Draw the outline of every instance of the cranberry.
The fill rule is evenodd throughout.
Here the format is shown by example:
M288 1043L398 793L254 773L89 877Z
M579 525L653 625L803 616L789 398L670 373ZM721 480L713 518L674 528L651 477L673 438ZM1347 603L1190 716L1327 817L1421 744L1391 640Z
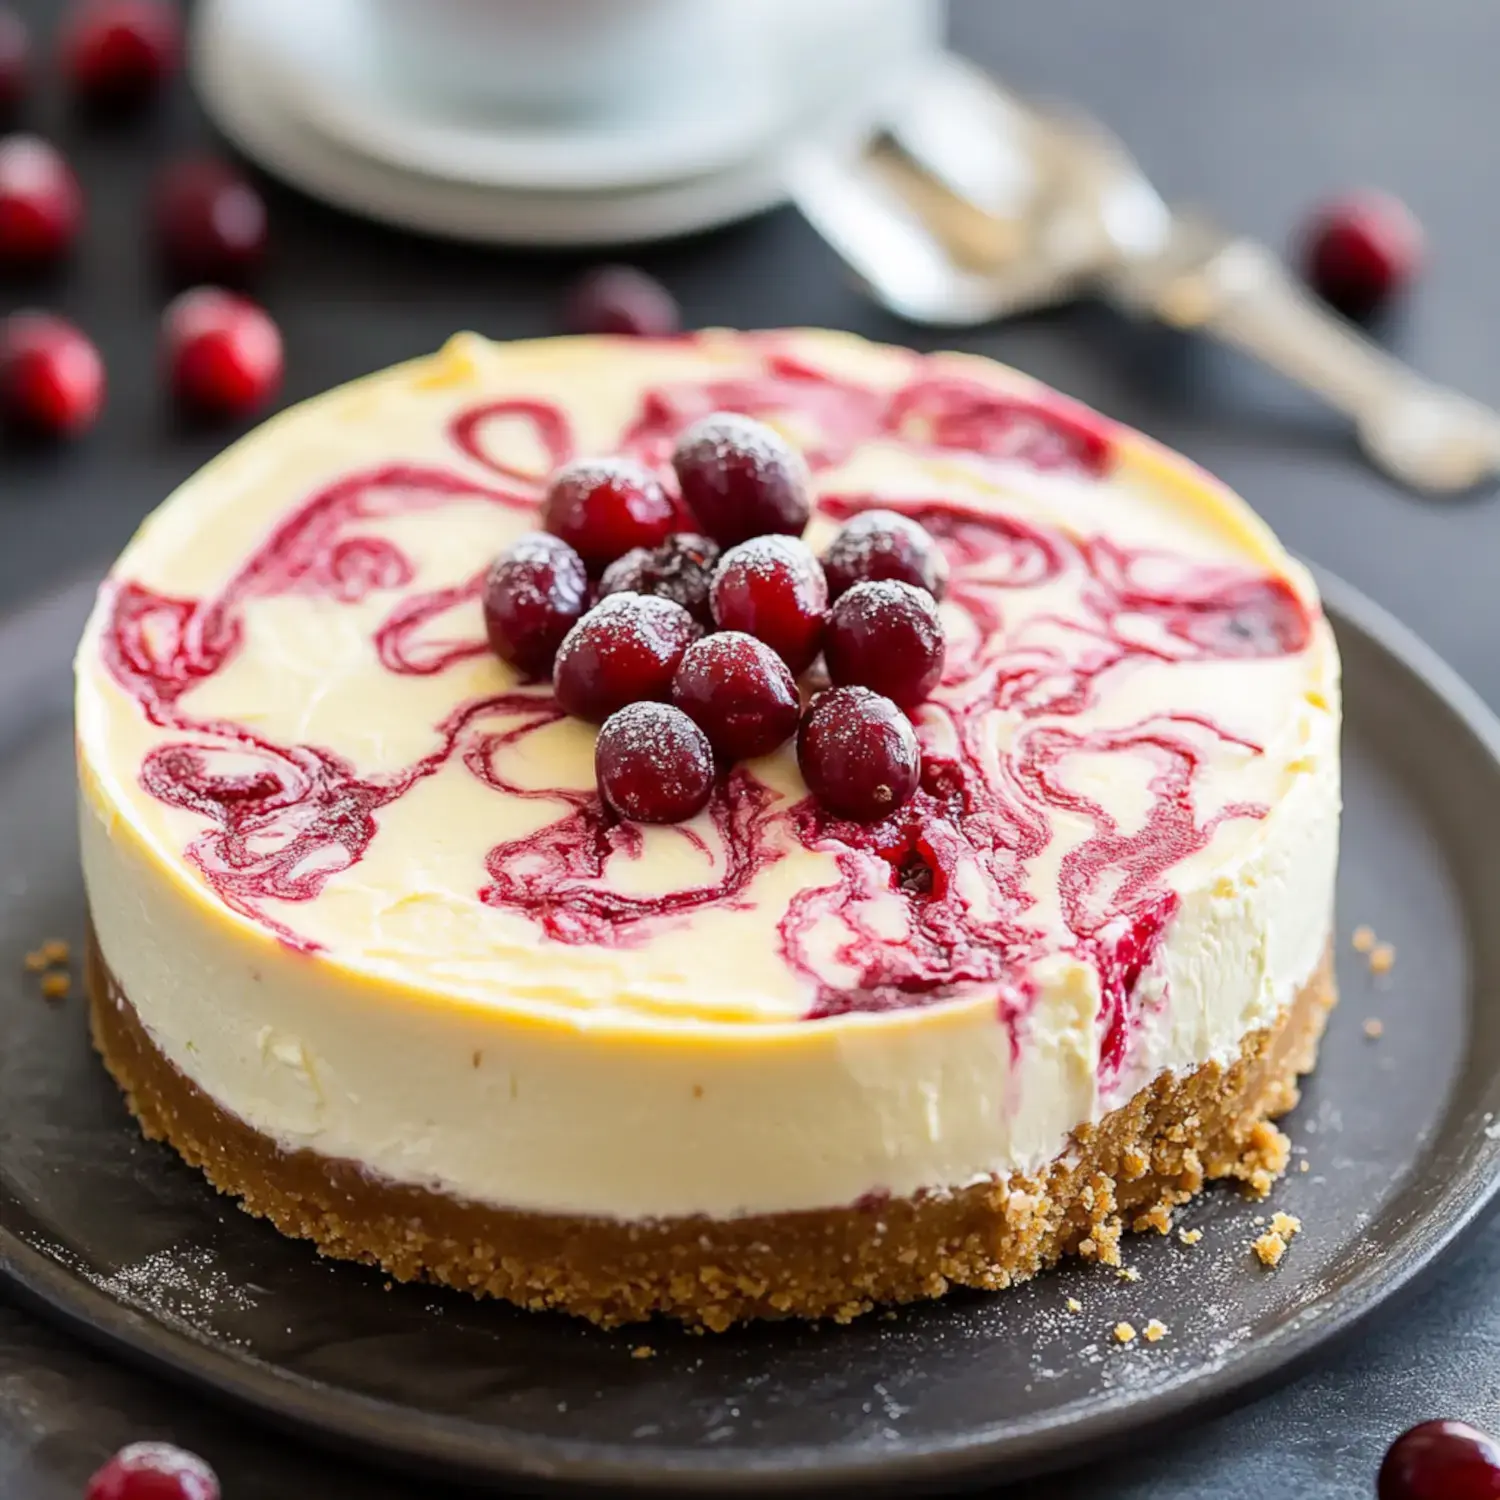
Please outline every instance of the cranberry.
M578 459L557 469L550 478L542 506L543 528L563 538L581 555L591 574L596 574L634 547L655 547L672 532L677 515L674 504L654 475L641 465L624 458Z
M201 1458L166 1443L141 1442L122 1449L91 1477L85 1491L85 1500L220 1500L220 1485L214 1472Z
M945 657L945 634L935 602L927 591L893 579L856 584L836 602L829 617L823 640L824 657L832 683L870 687L908 709L923 700L940 679Z
M1500 1500L1500 1445L1481 1431L1461 1422L1437 1420L1415 1426L1396 1440L1387 1453L1378 1476L1378 1500Z
M626 704L641 700L668 701L674 675L687 647L701 634L698 626L681 606L657 596L623 593L604 599L572 627L557 650L553 677L556 699L567 713L598 723Z
M893 579L925 590L937 601L944 596L948 575L947 559L930 534L913 519L891 511L877 509L858 513L840 529L824 554L823 561L831 598L836 600L857 583Z
M837 687L817 696L803 719L798 733L797 752L802 775L813 795L836 815L859 821L879 820L905 804L917 790L920 774L920 754L916 735L909 720L891 700L862 687Z
M564 325L570 333L629 335L643 337L667 337L679 331L680 311L674 298L658 280L637 268L624 265L604 265L585 273L570 290L564 309Z
M589 584L582 560L564 541L543 531L522 535L496 558L485 579L482 603L487 638L496 655L528 676L549 676L559 646L570 629L587 612L590 602Z
M185 281L241 281L256 270L264 258L267 236L267 212L262 196L234 167L215 157L189 157L170 164L158 178L155 191L155 231L162 257L173 275Z
M804 458L771 428L751 418L728 412L715 412L692 424L678 439L672 458L685 503L708 534L725 547L771 533L800 536L810 516L809 478Z
M786 741L797 728L801 706L794 679L781 658L761 641L742 632L724 631L697 642L687 649L674 677L671 699L705 731L716 753L729 760L748 759L767 754Z
M599 587L600 597L624 591L654 594L671 599L688 610L699 623L707 627L713 625L709 597L712 575L721 554L718 546L708 538L680 532L654 548L636 547L608 565L601 578Z
M721 629L742 631L759 638L779 654L795 674L805 670L818 654L827 608L827 587L820 564L804 544L788 536L772 535L741 543L724 554L714 575L710 596L714 620Z
M177 6L169 0L77 0L64 24L61 40L61 64L77 97L89 105L111 108L132 108L152 97L176 67L182 51L182 28Z
M103 405L106 382L104 366L95 345L72 324L53 314L23 311L0 323L0 412L11 425L48 436L78 436L93 426Z
M1306 232L1302 253L1306 278L1329 304L1353 318L1366 318L1378 310L1413 280L1425 256L1425 239L1420 224L1402 202L1389 194L1369 190L1337 199L1315 214Z
M64 157L51 144L34 135L16 134L0 140L0 264L32 268L54 261L70 250L83 221L83 199L79 183Z
M681 710L660 702L634 702L619 709L606 720L597 739L595 753L596 776L602 800L620 817L640 822L661 824L681 822L701 811L711 796L715 767L710 745L702 730Z
M174 391L184 406L204 416L235 417L251 414L268 404L279 388L283 371L283 349L280 331L266 312L250 300L217 288L201 287L183 293L167 307L162 320L164 361Z
M29 34L18 14L7 6L0 6L0 122L12 117L25 97L30 84L31 63Z

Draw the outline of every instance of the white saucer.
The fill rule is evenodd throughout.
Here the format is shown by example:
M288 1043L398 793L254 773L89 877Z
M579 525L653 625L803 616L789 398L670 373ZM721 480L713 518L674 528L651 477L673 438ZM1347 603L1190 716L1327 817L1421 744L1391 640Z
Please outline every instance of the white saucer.
M708 228L770 207L785 198L782 163L789 148L811 136L861 130L881 109L913 65L941 37L941 0L755 0L757 24L720 74L710 66L611 115L549 125L468 119L395 84L361 31L355 0L205 0L196 12L193 71L204 104L226 136L276 174L338 205L414 229L494 243L565 244L638 242Z

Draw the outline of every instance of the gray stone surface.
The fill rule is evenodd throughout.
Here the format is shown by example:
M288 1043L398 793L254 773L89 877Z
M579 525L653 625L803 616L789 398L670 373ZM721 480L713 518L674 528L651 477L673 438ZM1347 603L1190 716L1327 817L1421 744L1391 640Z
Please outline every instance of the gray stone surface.
M956 0L954 32L960 45L1031 89L1076 98L1111 120L1169 191L1281 244L1306 206L1328 190L1370 182L1397 190L1428 225L1434 266L1392 334L1400 350L1431 372L1500 405L1497 136L1500 9L1481 0L1336 0L1193 6L1181 0L1051 0L1043 7ZM1339 421L1242 360L1085 306L941 341L1005 358L1186 451L1248 494L1291 544L1385 603L1445 653L1492 704L1500 704L1499 509L1491 498L1438 506L1413 501L1366 471ZM1372 1495L1378 1457L1392 1434L1421 1417L1449 1413L1500 1426L1500 1232L1485 1227L1406 1305L1384 1311L1285 1388L1121 1463L1023 1489L1026 1496L1179 1500L1202 1496L1351 1500ZM0 288L0 309L45 300L69 310L98 335L113 373L112 407L94 439L63 455L0 451L0 602L11 603L114 552L149 507L211 453L221 438L175 430L151 377L158 294L138 213L154 160L207 134L187 98L121 134L86 130L66 121L50 87L31 120L67 140L90 193L91 227L78 265L54 286ZM291 398L431 347L457 325L508 336L550 331L557 292L581 260L470 252L368 227L275 190L276 258L264 290L288 333ZM16 1308L0 1303L0 1495L6 1500L72 1500L94 1463L120 1442L147 1434L172 1437L206 1453L228 1478L229 1500L384 1500L436 1491L316 1455L245 1420L110 1363ZM820 323L931 345L864 304L811 233L786 213L641 256L682 296L690 323ZM55 0L22 0L20 8L50 32Z

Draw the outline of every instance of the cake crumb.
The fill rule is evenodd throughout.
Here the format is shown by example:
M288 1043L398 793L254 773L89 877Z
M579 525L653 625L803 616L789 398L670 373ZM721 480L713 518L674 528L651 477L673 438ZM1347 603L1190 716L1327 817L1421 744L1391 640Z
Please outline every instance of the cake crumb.
M1137 1282L1140 1278L1140 1273L1138 1269L1132 1266L1123 1266L1116 1269L1116 1274L1119 1279L1129 1282Z
M1309 1161L1305 1159L1299 1160L1298 1168L1299 1172L1305 1174L1311 1170Z
M46 964L51 965L64 965L69 961L71 954L70 946L65 940L57 939L48 939L41 944L40 952Z
M52 971L42 975L40 986L42 995L49 1000L59 1000L68 998L70 991L70 975L65 971Z
M1180 1242L1186 1246L1193 1246L1199 1243L1203 1237L1203 1231L1197 1228L1192 1229L1179 1229L1178 1236Z
M1377 975L1382 975L1390 972L1394 965L1396 954L1395 946L1387 942L1380 942L1369 952L1368 961L1371 972Z
M1166 1336L1169 1331L1168 1326L1156 1318L1152 1318L1147 1324L1144 1330L1144 1336L1147 1342L1154 1344Z
M1293 1215L1279 1211L1271 1218L1271 1230L1289 1240L1301 1231L1303 1226L1300 1219Z
M1082 1303L1075 1297L1069 1296L1066 1301L1066 1309L1070 1312L1076 1313L1082 1311Z
M39 973L47 967L47 961L43 950L39 948L31 951L26 954L23 961L25 970L31 973Z
M1123 1345L1129 1345L1137 1336L1135 1328L1129 1322L1121 1321L1114 1326L1113 1335L1116 1341Z
M639 1345L632 1349L631 1358L639 1360L652 1359L656 1353L654 1347L647 1345Z
M1378 940L1373 929L1367 925L1362 924L1354 929L1351 938L1352 947L1358 952L1368 955L1375 947Z
M1267 1267L1274 1267L1279 1264L1287 1249L1287 1244L1282 1236L1273 1231L1268 1231L1254 1241L1251 1248L1262 1264Z
M1384 1034L1384 1024L1382 1020L1373 1017L1365 1020L1363 1024L1364 1035L1371 1040L1379 1039Z

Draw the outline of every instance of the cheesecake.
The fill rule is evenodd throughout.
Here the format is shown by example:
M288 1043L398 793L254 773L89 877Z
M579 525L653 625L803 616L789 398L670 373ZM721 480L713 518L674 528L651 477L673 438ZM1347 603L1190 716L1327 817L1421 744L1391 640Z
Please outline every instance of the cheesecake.
M140 1124L252 1212L329 1255L611 1325L663 1314L712 1330L755 1317L848 1318L876 1306L1019 1282L1070 1253L1117 1264L1123 1231L1158 1228L1212 1178L1266 1193L1288 1158L1275 1118L1294 1105L1334 998L1329 949L1340 807L1338 656L1312 581L1244 502L1186 460L1005 367L972 356L918 354L824 331L711 332L681 339L571 338L495 344L474 335L279 414L192 477L148 519L104 582L77 655L77 748L94 1041ZM629 460L680 504L670 463L681 434L719 412L753 418L797 452L811 512L800 542L829 567L860 559L858 518L877 510L916 524L941 553L943 659L898 717L914 740L913 783L885 816L848 817L808 788L795 741L710 770L685 821L636 822L596 789L596 724L562 707L549 679L504 660L487 636L483 596L491 563L539 531L549 475L583 457ZM812 719L829 666L818 657L797 684Z

